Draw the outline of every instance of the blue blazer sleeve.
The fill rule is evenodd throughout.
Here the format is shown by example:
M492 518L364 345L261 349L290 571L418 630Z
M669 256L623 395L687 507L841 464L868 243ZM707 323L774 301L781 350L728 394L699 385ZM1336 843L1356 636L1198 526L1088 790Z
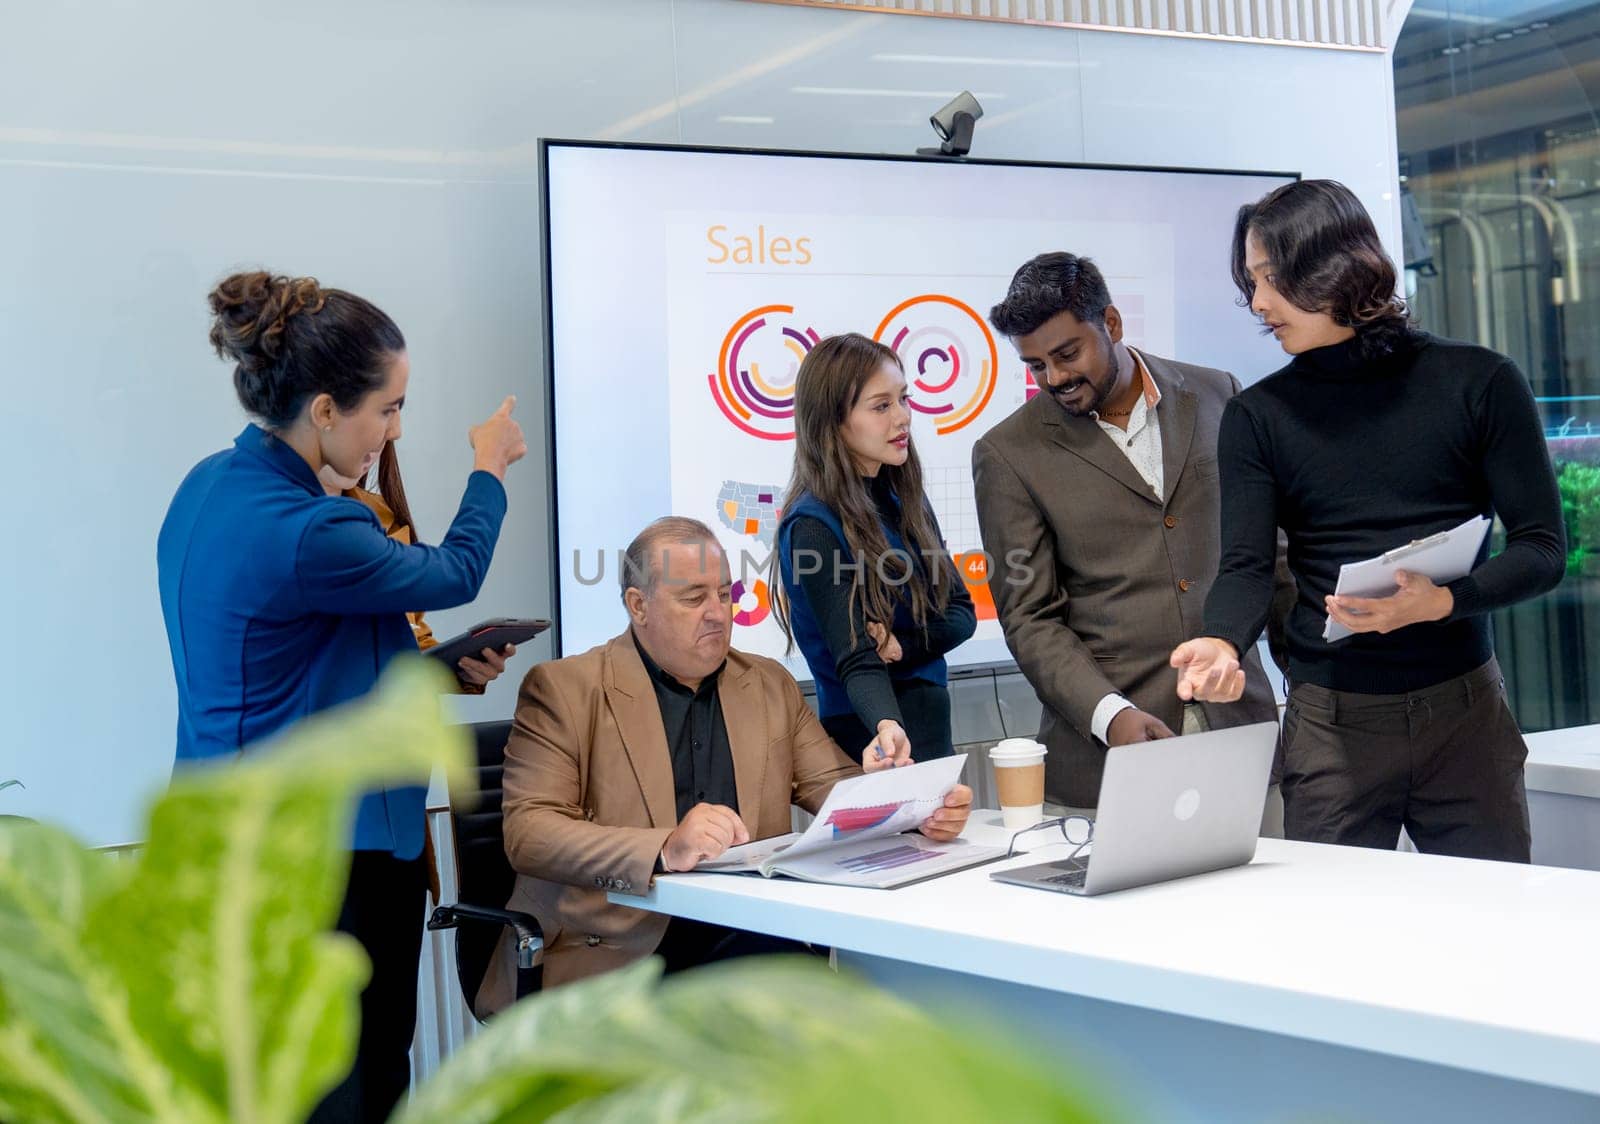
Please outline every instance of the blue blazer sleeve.
M489 567L506 509L506 496L502 483L488 472L476 471L470 476L460 506L445 537L438 546L404 545L388 538L369 509L358 502L328 503L303 531L296 558L296 576L307 607L319 612L368 614L445 609L472 601L477 595Z

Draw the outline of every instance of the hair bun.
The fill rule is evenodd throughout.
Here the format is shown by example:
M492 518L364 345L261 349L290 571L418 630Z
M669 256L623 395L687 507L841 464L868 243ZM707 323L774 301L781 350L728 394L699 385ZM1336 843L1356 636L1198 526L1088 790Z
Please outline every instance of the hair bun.
M221 358L234 360L243 372L256 372L272 366L277 360L283 345L283 334L291 319L302 312L317 313L326 301L323 291L315 278L296 278L259 271L233 274L218 284L207 297L213 318L209 339Z

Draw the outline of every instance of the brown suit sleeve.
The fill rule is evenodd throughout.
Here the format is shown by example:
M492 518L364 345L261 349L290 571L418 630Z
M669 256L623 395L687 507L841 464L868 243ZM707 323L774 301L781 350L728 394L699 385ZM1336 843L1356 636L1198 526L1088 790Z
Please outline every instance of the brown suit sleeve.
M973 472L978 516L984 548L990 558L990 585L1008 648L1043 704L1072 724L1085 738L1092 738L1091 721L1095 707L1108 694L1117 693L1082 640L1066 623L1070 593L1058 584L1052 531L1013 468L989 442L981 439L973 449Z
M862 770L830 737L805 701L796 683L785 672L782 699L789 721L793 757L792 802L814 814L821 806L834 785L840 780L861 774Z
M583 887L625 886L641 896L648 892L658 856L672 828L611 827L589 821L585 810L581 766L593 748L584 743L584 732L594 728L593 718L563 692L559 677L542 664L531 669L523 681L513 727L507 746L503 784L504 840L509 863L517 872L548 881Z

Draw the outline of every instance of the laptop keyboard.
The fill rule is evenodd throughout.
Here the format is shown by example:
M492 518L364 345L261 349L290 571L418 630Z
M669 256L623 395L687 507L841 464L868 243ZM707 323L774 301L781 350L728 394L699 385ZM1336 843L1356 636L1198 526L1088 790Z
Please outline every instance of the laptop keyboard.
M1072 867L1064 873L1048 877L1040 880L1048 884L1082 888L1085 883L1087 871L1087 864L1074 863Z

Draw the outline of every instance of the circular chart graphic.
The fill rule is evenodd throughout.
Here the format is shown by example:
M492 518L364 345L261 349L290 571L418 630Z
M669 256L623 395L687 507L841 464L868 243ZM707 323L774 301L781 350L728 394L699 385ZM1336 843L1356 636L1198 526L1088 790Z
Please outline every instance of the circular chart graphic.
M890 346L902 357L911 391L910 408L932 417L937 434L943 435L958 431L982 413L992 397L997 383L998 358L995 341L987 324L968 304L944 294L925 294L905 300L884 317L873 338Z
M730 590L730 596L734 606L733 620L736 625L749 627L761 623L770 614L770 602L769 589L766 583L756 578L748 590L743 580L735 581ZM744 602L747 592L754 600L754 605L746 609Z
M820 339L818 332L795 318L793 306L774 304L750 310L729 329L721 344L716 371L708 377L712 397L725 417L743 432L763 440L784 441L793 439L794 381L802 358Z

